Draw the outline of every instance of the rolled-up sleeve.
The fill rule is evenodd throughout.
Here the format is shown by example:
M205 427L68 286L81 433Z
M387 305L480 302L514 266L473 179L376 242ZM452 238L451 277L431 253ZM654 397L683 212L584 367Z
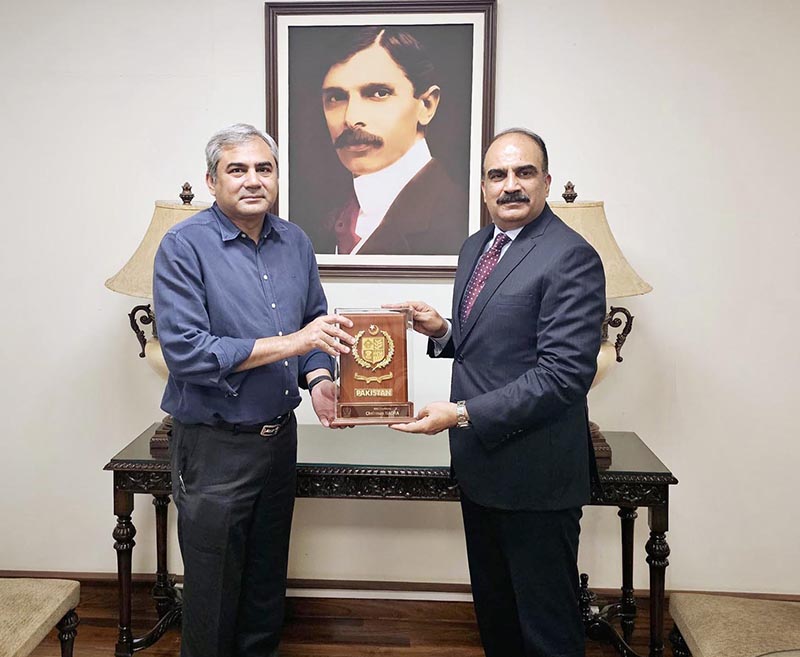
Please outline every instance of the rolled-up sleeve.
M170 373L176 380L219 389L229 394L235 394L242 377L232 376L236 367L250 356L256 340L224 336L211 335L201 266L196 253L177 233L166 233L156 255L154 266L153 294L159 341Z

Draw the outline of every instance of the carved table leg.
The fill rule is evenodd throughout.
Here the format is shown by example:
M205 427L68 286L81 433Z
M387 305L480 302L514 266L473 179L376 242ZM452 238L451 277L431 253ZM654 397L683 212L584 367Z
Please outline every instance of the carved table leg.
M135 545L134 537L137 532L131 520L134 503L133 493L117 489L116 482L117 473L115 472L114 512L117 517L117 523L112 535L115 540L114 547L117 553L119 600L119 633L115 651L115 657L130 657L133 653L133 638L131 624L131 582L132 552Z
M671 644L674 657L692 657L691 653L686 643L677 626L678 625L674 625L670 633L669 638Z
M581 573L579 577L580 581L579 592L579 607L583 623L587 628L593 620L596 614L592 607L596 601L596 595L589 589L588 584L589 576L585 573Z
M670 549L666 540L666 533L668 529L668 501L663 504L649 508L649 515L650 537L646 544L647 560L650 572L650 657L662 657L664 653L663 628L664 616L665 576Z
M633 577L634 527L637 514L636 507L630 508L620 507L618 514L621 520L622 570L622 584L619 615L625 643L630 643L634 629L637 612L636 600L634 596Z
M156 517L156 534L157 560L156 581L152 591L152 596L155 602L157 612L160 619L176 606L177 595L175 589L174 581L169 577L167 563L167 537L168 509L170 502L170 495L153 495L153 501Z
M74 609L70 609L67 613L57 624L58 632L58 636L61 646L61 653L62 657L73 657L73 652L74 640L77 633L77 627L79 623L79 619Z
M608 642L617 652L622 657L639 657L623 638L619 635L603 612L617 607L617 604L605 608L598 613L595 609L596 595L588 589L588 575L584 573L580 575L579 606L586 636L591 640Z

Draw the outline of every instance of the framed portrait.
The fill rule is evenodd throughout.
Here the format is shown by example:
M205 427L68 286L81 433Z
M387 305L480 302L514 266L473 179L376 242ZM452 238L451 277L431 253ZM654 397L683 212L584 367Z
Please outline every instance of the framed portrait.
M311 237L322 276L452 277L463 241L488 221L480 195L481 157L494 129L495 0L401 1L391 2L350 2L266 3L266 128L279 142L279 192L277 213L301 227Z

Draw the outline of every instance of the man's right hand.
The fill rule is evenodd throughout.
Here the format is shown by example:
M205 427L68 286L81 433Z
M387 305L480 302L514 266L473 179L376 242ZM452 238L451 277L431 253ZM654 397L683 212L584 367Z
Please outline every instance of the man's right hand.
M331 314L318 317L293 335L299 343L296 351L298 355L307 353L315 348L334 356L350 352L349 346L355 343L354 338L337 326L337 324L350 328L354 325L349 318L336 314Z
M413 329L422 334L429 337L439 338L443 336L447 333L448 327L446 320L433 308L424 302L418 301L408 301L398 304L383 304L382 307L392 309L396 309L411 308L413 312Z

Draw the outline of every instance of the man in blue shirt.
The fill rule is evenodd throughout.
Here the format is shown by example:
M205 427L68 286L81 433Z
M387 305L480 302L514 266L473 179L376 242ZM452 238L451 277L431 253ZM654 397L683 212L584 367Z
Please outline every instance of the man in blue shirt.
M172 448L173 495L178 512L178 530L184 566L182 657L261 657L277 655L284 610L289 538L294 503L297 436L293 410L300 402L299 387L308 387L319 422L328 427L334 409L333 355L347 352L354 339L336 325L353 326L349 319L328 313L311 242L300 228L268 213L277 195L277 147L272 137L250 125L236 124L213 135L206 148L208 188L216 200L213 206L176 225L165 236L155 257L154 298L159 337L170 374L161 407L174 417Z

